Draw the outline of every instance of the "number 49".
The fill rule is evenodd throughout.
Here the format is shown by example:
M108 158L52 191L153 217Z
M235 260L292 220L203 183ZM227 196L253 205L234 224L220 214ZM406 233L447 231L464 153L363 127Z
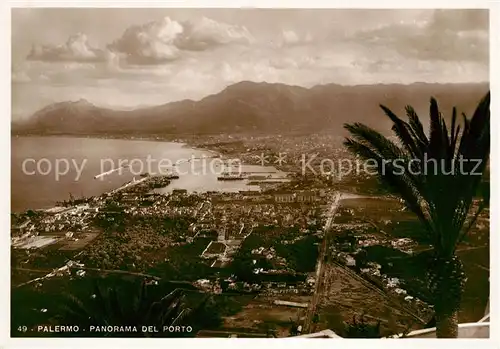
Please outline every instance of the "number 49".
M18 329L18 331L22 332L26 332L27 330L27 326L19 326Z

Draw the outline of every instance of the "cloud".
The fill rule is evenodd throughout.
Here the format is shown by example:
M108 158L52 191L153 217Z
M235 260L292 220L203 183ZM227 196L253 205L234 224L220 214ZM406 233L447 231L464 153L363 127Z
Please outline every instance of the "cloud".
M58 61L75 62L101 62L105 60L105 55L104 51L94 48L89 44L87 36L83 32L69 37L65 44L57 45L33 45L31 51L27 57L28 60L54 62Z
M282 46L287 46L302 45L306 44L311 43L313 39L310 33L301 36L294 31L292 30L283 30L281 34L281 40L279 41L279 45Z
M14 64L11 71L11 83L15 84L24 83L31 83L35 85L39 83L43 83L50 80L51 71L45 68L48 67L41 67L41 64L48 64L41 62L24 62L20 64Z
M398 23L358 32L354 36L354 40L359 43L394 50L399 54L405 57L423 60L464 61L487 63L489 55L488 12L484 10L436 10L431 17L427 20Z
M86 35L82 33L70 36L64 44L56 45L33 45L27 59L33 61L56 62L72 62L83 63L106 62L110 68L118 68L122 60L128 64L143 65L153 65L171 62L183 57L190 51L205 51L217 47L233 44L248 45L255 40L246 27L219 22L206 17L179 22L168 17L146 23L142 25L135 25L126 29L122 36L107 45L106 49L99 49L91 46Z
M284 55L269 59L269 65L274 68L283 70L292 69L305 69L313 67L319 62L317 58L302 54L298 57L290 55Z
M253 37L245 27L223 23L204 17L198 20L179 22L166 17L158 21L150 22L140 26L129 27L119 39L107 46L109 50L125 56L128 62L132 64L160 64L176 60L182 57L182 51L204 51L219 46L231 44L248 44L253 41Z
M351 31L343 24L338 27L326 25L317 30L311 29L311 35L299 27L282 26L266 33L255 30L256 40L245 27L220 22L205 18L188 21L179 21L166 17L160 20L130 27L114 40L106 41L111 44L101 50L91 46L83 34L75 36L62 45L44 46L33 52L31 61L23 61L21 66L12 68L13 113L17 116L28 115L47 104L59 101L85 98L98 105L132 108L137 105L156 105L187 98L199 99L222 90L228 85L243 80L277 82L308 87L328 83L350 84L433 82L471 82L488 80L487 48L488 36L487 12L478 13L444 10L403 17L391 13L387 20L372 22L357 20L356 29Z
M432 16L432 19L429 26L438 30L448 29L454 31L489 31L489 15L488 10L474 10L470 9L468 10L435 10Z
M129 27L119 39L108 45L108 49L114 52L124 54L128 62L134 64L154 64L163 63L175 60L179 57L179 49L175 46L174 42L178 35L184 31L183 25L166 17L161 20L150 22L143 25Z
M183 23L184 30L182 34L177 38L176 43L177 47L186 50L192 50L196 51L209 49L216 46L231 44L240 44L247 45L253 42L255 40L246 27L242 26L232 25L215 21L206 17L202 17L199 21L188 21Z
M13 71L11 77L11 81L14 83L24 83L31 82L32 80L25 71Z

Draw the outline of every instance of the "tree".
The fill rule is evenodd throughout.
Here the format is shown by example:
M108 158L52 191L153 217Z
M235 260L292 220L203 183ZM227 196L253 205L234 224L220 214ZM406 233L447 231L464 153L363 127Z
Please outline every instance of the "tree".
M363 313L357 321L356 316L353 316L352 322L346 324L345 329L345 334L344 334L346 338L382 338L380 326L382 322L378 321L377 324L371 324L365 321L364 315Z
M106 288L96 285L93 294L82 297L68 296L62 307L62 313L57 322L79 325L82 329L91 326L134 326L138 327L138 332L122 333L116 333L110 332L101 334L108 336L154 336L171 337L194 336L199 328L213 325L217 321L216 314L213 310L211 297L204 297L195 307L188 307L185 291L178 288L159 299L148 291L148 287L144 281L142 284L130 283L128 287ZM191 326L193 332L163 332L162 329L166 326ZM142 326L155 326L160 333L141 333Z
M246 250L242 251L238 251L231 265L231 269L233 273L237 276L238 280L250 282L255 282L258 278L252 271L257 267L253 262L254 259L250 251Z
M453 108L450 129L447 125L434 98L430 99L430 125L429 136L426 135L419 117L411 106L406 107L408 122L402 120L386 107L380 106L393 123L392 129L398 141L393 141L361 123L346 124L345 128L349 131L351 136L345 139L344 144L347 148L364 159L376 162L379 178L386 188L401 198L405 204L418 218L421 224L420 234L431 242L433 249L433 255L430 259L427 274L427 286L432 297L435 311L438 337L457 337L458 327L457 316L466 279L462 264L455 254L456 248L463 240L488 202L489 193L485 190L482 201L477 205L473 204L484 172L487 168L490 149L490 92L480 101L471 119L464 114L462 124L457 121L457 109Z

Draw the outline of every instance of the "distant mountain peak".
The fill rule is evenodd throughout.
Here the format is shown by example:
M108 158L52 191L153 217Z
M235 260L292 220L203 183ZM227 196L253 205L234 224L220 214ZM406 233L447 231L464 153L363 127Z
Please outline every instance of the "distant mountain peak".
M399 115L404 115L404 107L410 103L418 113L428 114L430 96L435 96L445 114L455 105L460 112L470 113L488 89L488 84L422 84L400 85L402 84L345 86L335 84L317 85L311 88L275 83L248 81L242 81L227 87L220 92L197 101L185 100L155 106L124 110L114 110L96 106L84 98L74 101L54 103L38 111L18 129L19 133L25 132L47 134L55 133L76 134L157 134L166 133L175 134L242 133L280 133L293 132L312 133L326 131L342 135L342 125L347 122L361 122L379 129L388 128L390 122L379 108L380 103L385 105Z
M80 99L72 103L78 104L76 105L89 106L94 106L94 104L93 104L86 99L84 98L80 98Z
M278 88L296 88L294 87L305 89L304 87L293 85L289 85L282 83L261 81L259 82L247 80L244 80L239 82L229 85L224 89L227 90L236 90L248 88L267 88L271 87Z

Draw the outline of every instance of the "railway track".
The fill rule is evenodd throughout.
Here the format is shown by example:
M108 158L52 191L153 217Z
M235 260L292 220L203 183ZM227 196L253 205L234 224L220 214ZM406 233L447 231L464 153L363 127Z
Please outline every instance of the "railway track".
M325 224L324 231L325 233L318 258L316 270L316 281L315 288L311 302L306 314L306 317L303 328L303 333L311 333L313 319L316 313L319 300L323 292L324 287L325 259L328 247L329 236L331 232L331 226L332 226L335 214L340 204L340 200L342 199L342 194L336 193L334 197L327 216L327 220Z
M428 322L417 315L410 309L398 301L394 300L393 297L389 296L385 291L374 285L353 271L341 264L337 262L332 260L330 264L334 265L345 274L361 283L366 287L375 292L386 299L392 304L394 308L403 312L410 316L422 324L426 324Z
M410 316L421 324L426 324L427 322L414 313L411 309L390 297L385 291L374 285L347 267L331 259L327 260L328 243L331 238L331 229L336 211L340 205L342 194L336 193L330 208L324 230L325 234L321 247L316 270L316 283L314 293L309 307L306 314L303 329L303 333L310 333L314 330L313 319L317 311L318 305L321 297L324 293L326 285L325 274L325 266L327 263L334 266L349 277L359 281L362 285L381 296L391 304L391 308L401 311Z

